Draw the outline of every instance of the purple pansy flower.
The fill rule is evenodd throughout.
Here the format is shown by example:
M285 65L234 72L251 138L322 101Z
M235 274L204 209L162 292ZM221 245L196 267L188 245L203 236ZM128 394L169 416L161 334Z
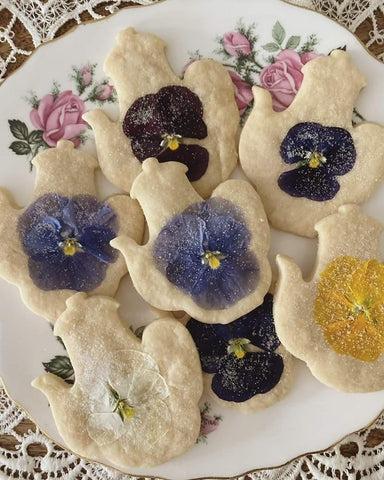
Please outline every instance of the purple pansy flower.
M283 357L274 352L280 345L274 326L273 311L273 298L271 294L267 294L262 305L231 323L226 325L201 323L193 319L189 320L186 326L195 341L200 357L203 372L213 374L211 387L214 393L222 400L234 402L244 402L256 395L266 393L276 386L280 380L284 369Z
M161 89L155 94L148 94L136 100L126 113L123 123L123 130L126 136L130 138L132 151L141 163L148 157L156 157L160 162L175 161L185 164L188 168L187 175L190 181L195 181L201 178L207 170L209 158L209 154L207 150L199 145L183 144L183 138L189 138L204 139L207 135L207 127L203 120L203 106L198 96L186 87L178 86L168 86Z
M280 153L285 163L296 164L296 168L281 174L278 180L278 184L282 190L294 197L304 197L316 201L323 201L332 199L337 193L340 187L336 177L346 174L353 168L356 158L356 151L352 137L347 130L337 127L326 127L314 122L304 122L296 125L289 130L280 147Z
M206 201L194 204L187 208L183 213L173 216L161 230L153 246L153 255L157 266L166 276L169 281L185 293L189 294L198 305L206 309L226 309L255 290L259 277L259 265L253 253L249 251L250 235L241 211L229 201L221 198L213 198Z
M78 195L71 198L66 198L54 193L49 193L39 198L21 215L18 225L19 238L29 259L28 263L30 276L36 286L43 290L71 289L77 291L91 291L99 285L105 277L107 266L116 259L116 252L108 243L116 236L117 222L115 213L108 204L99 202L96 198L90 195Z

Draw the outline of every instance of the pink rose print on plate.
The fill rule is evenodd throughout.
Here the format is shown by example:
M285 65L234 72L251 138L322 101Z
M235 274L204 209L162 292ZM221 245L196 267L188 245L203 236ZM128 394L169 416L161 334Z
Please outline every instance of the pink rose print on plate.
M230 75L235 88L235 99L241 116L245 111L250 102L253 100L252 86L248 83L243 80L237 73L232 70L228 70L229 74Z
M92 79L92 73L90 68L86 66L80 69L80 78L83 85L86 86L90 84Z
M271 93L273 101L273 109L278 112L285 110L291 104L299 89L303 80L302 67L309 61L321 55L308 52L300 55L294 50L287 49L282 51L277 55L275 63L263 68L260 74L260 82L262 87L266 89Z
M105 100L111 97L112 94L114 90L114 86L109 84L102 84L97 87L95 94L97 99L100 100Z
M247 55L251 53L251 46L249 41L247 37L240 33L235 31L224 33L223 37L224 49L231 55L237 57L241 55Z
M220 421L220 420L212 416L212 415L211 415L206 414L202 415L202 421L200 431L200 435L204 435L205 436L211 433L217 429L219 425Z
M78 136L87 126L86 122L82 120L82 116L85 111L85 105L83 100L78 96L74 94L70 89L59 94L56 99L52 94L45 95L40 101L38 107L33 109L30 113L30 119L34 127L43 131L43 139L50 147L55 147L58 141L64 139L71 140L77 148L81 141Z

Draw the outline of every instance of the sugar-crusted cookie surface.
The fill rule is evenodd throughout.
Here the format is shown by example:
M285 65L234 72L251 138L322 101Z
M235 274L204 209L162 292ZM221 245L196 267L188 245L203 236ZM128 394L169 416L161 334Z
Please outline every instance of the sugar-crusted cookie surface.
M94 171L98 166L96 159L88 154L74 149L71 141L59 141L58 147L41 152L33 161L36 168L36 182L31 204L23 209L17 208L6 191L0 189L0 239L2 246L0 254L0 276L19 287L24 302L31 310L53 322L65 309L65 300L77 291L114 295L118 287L121 277L127 273L124 258L108 244L117 234L130 234L140 243L143 234L144 220L140 209L136 202L124 195L113 196L103 203L96 198Z
M281 400L290 389L293 378L293 358L281 344L276 334L272 310L273 306L273 298L272 294L267 294L262 305L227 325L218 324L214 325L201 323L192 318L185 324L195 342L198 350L204 374L205 391L213 397L221 406L239 411L243 413L251 413L268 407Z
M136 32L132 27L119 33L116 45L105 61L104 70L111 78L119 99L120 119L113 123L102 110L89 111L84 117L94 130L99 161L104 174L112 183L129 192L134 180L141 170L141 162L150 157L155 157L162 161L177 161L187 165L189 178L198 192L204 197L208 196L216 186L229 177L237 162L236 136L239 123L239 114L234 97L234 88L230 77L224 66L213 60L195 61L186 71L183 81L173 72L166 57L164 41L153 35Z
M278 256L277 261L280 273L275 299L274 312L277 333L282 343L292 354L306 362L314 375L320 381L341 391L354 392L366 392L384 389L384 269L381 263L380 238L383 228L379 222L366 216L354 205L341 206L338 212L320 221L316 226L319 236L319 245L317 263L311 279L307 281L303 280L299 267L288 257Z
M119 304L111 298L96 296L88 297L83 292L71 297L67 302L68 308L55 323L55 334L63 339L75 372L75 382L73 386L56 376L49 373L34 380L33 385L47 396L59 431L68 446L77 453L94 459L105 458L119 466L126 467L155 466L183 453L195 443L200 429L200 411L198 405L202 392L202 379L199 359L194 343L185 327L171 317L156 320L146 327L141 341L128 329L124 327L117 311Z
M277 113L273 111L271 97L268 91L258 87L253 88L255 100L254 107L242 131L240 142L240 161L245 173L255 185L265 207L269 221L276 228L309 237L315 236L315 224L324 217L337 211L338 206L349 203L361 203L370 197L384 173L384 128L374 123L364 122L354 127L352 123L352 112L359 92L366 84L364 77L352 63L348 53L336 49L329 56L319 57L308 62L303 68L304 77L303 82L293 102L285 111Z
M157 308L168 311L183 310L198 320L209 323L228 323L251 310L261 303L270 285L271 271L266 255L269 247L270 237L269 228L260 199L250 184L241 180L228 180L215 189L210 199L204 202L185 177L185 166L174 162L160 163L154 158L144 161L143 171L136 179L132 189L132 198L137 198L144 212L149 227L149 242L142 247L126 236L120 236L112 241L112 245L124 254L133 283L140 294L146 301Z

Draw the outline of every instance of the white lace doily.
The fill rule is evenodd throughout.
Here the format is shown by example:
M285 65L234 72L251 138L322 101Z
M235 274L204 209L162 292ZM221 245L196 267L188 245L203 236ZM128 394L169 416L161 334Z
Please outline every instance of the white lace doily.
M12 436L18 444L13 452L0 446L0 479L21 478L31 480L58 479L73 480L77 479L94 480L144 480L126 476L102 466L89 463L58 447L38 430L17 434L20 422L27 418L26 414L15 405L0 387L0 435ZM324 452L304 456L294 460L282 467L250 473L238 480L328 480L332 479L349 480L384 480L384 413L368 428L351 435L335 446ZM10 19L6 26L0 27L0 42L6 44L6 55L0 58L0 81L4 78L10 64L15 62L18 56L28 57L34 49L19 48L15 39L15 24L20 20L31 36L35 48L41 44L52 40L63 25L71 19L81 24L80 14L87 12L92 19L99 19L129 3L150 4L158 0L113 0L108 2L97 0L0 0L0 19L6 11ZM384 43L384 30L379 27L376 15L380 12L384 18L384 2L380 0L290 0L290 3L319 10L343 24L353 32L368 18L372 26L366 46ZM44 445L47 453L42 456L31 456L29 449L34 444ZM104 5L105 14L100 13L100 4ZM384 61L384 53L377 56Z

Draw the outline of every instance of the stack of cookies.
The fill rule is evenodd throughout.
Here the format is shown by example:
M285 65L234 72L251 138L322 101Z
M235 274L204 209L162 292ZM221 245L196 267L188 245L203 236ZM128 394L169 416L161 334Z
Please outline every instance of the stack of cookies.
M75 372L74 386L48 372L32 382L48 398L57 427L69 448L88 458L104 458L121 467L155 466L182 454L195 443L200 431L199 401L204 390L223 406L248 414L279 402L292 386L294 356L306 362L314 376L325 384L344 392L366 392L384 389L384 267L380 262L381 223L364 215L357 205L368 199L384 176L384 127L367 122L353 127L350 115L365 80L345 51L337 50L308 62L303 68L304 80L292 104L283 112L274 112L270 92L254 86L254 105L238 140L239 118L232 81L225 67L213 60L197 60L188 67L182 80L172 71L165 54L165 43L158 37L129 28L118 35L117 43L105 62L105 72L111 79L119 97L120 118L113 122L102 109L87 112L84 117L94 130L98 160L64 140L33 159L38 174L31 204L23 209L16 208L6 190L0 190L0 275L17 286L27 307L53 324L55 334L63 339ZM299 235L319 238L318 257L312 276L304 280L298 266L288 257L278 256L279 278L274 283L269 262L270 226ZM141 340L123 325L115 296L121 279L128 271L137 292L161 316L145 328ZM106 178L126 193L103 200L97 197L94 174L99 165ZM239 160L248 180L229 179Z

